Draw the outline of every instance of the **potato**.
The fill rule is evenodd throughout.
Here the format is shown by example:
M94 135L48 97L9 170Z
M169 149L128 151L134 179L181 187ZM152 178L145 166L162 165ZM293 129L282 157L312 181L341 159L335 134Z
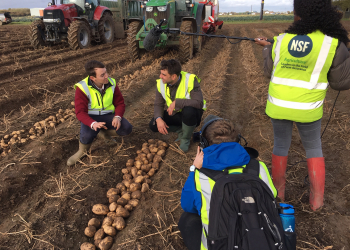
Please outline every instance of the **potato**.
M139 154L143 151L140 150L137 150L136 153Z
M89 220L88 225L89 226L94 226L95 228L99 228L101 224L99 220L97 218L93 218Z
M105 205L101 204L97 204L93 206L92 211L94 213L98 215L105 215L109 212L109 208Z
M127 193L123 195L122 198L128 201L131 199L131 195L128 193Z
M108 190L107 193L107 198L108 198L112 195L118 195L120 192L120 190L116 188L112 188Z
M131 198L134 199L140 199L142 195L141 191L140 190L136 190L138 191L134 191L131 195Z
M118 195L112 195L108 197L109 199L109 203L117 202L117 200L121 197Z
M87 237L94 237L94 236L96 232L96 228L93 226L89 226L85 228L84 232Z
M147 155L147 160L150 162L152 162L154 156L150 153L148 154Z
M148 147L148 143L143 143L142 146L142 148Z
M111 226L113 222L114 219L110 218L112 217L105 217L102 223L102 228L104 228L104 226Z
M153 139L149 139L148 142L150 144L154 144L155 142L155 140Z
M146 158L144 161L143 159L143 164L145 165L149 164L149 162Z
M163 143L165 143L161 140L158 140L157 144L160 145Z
M125 228L126 224L124 219L122 217L119 217L115 218L115 219L112 226L116 227L117 230L121 230Z
M135 161L139 161L140 159L140 157L138 155L136 158L135 156ZM135 166L135 163L134 164Z
M100 242L98 247L102 250L106 250L110 249L113 243L113 238L109 236L108 236Z
M160 169L159 168L159 162L153 162L152 164L152 168L156 170Z
M164 142L160 145L166 148L170 147L169 146L169 144L165 142Z
M140 162L139 160L135 162L135 167L138 169L140 169L142 164L141 161Z
M150 170L151 166L150 167L148 163L147 165L142 165L141 170L146 171L144 172L148 172Z
M122 183L126 186L124 187L129 188L131 183L133 183L133 182L132 178L131 180L123 180Z
M116 215L117 217L121 217L125 218L129 217L130 214L126 209L122 207L118 207L116 211Z
M125 168L121 170L123 174L128 174L129 172L127 168Z
M114 219L116 217L117 217L115 212L109 212L107 215L107 217Z
M164 157L165 153L165 150L160 150L157 152L157 156L158 155L162 157Z
M106 226L102 229L104 229L104 232L108 235L113 236L117 235L115 234L117 233L115 228L111 226Z
M145 180L151 177L147 174L145 176L144 174L144 179L145 177L144 182L147 181Z
M143 183L142 185L141 192L143 192L143 193L148 191L149 189L149 185L147 183Z
M38 137L36 135L32 135L28 138L32 139L36 139Z
M114 202L109 205L109 209L112 213L113 212L116 210L118 204L115 202Z
M135 199L133 199L129 201L128 204L134 206L132 207L136 207L139 203L139 200Z
M94 240L101 240L104 236L104 231L102 228L98 230L97 231L94 236Z
M149 172L148 173L149 176L153 176L155 173L155 169L151 168Z
M116 188L120 190L120 192L127 190L126 189L125 185L122 183L118 183L116 187Z
M133 192L138 191L136 190L141 190L141 184L139 183L132 183L130 186L130 191Z
M153 182L149 179L146 179L145 182L146 183L149 185Z
M162 161L162 157L159 155L155 155L153 159L153 162L161 162Z
M95 250L96 248L94 245L88 242L83 243L80 247L80 250Z
M138 169L135 167L134 166L131 170L131 174L134 178L137 174Z
M135 183L142 183L144 179L144 177L142 176L139 176L135 177L135 181L134 179Z
M146 155L150 153L149 149L148 148L144 148L143 147L142 152L146 154Z
M133 206L129 204L128 204L124 206L125 209L129 211L129 212L133 210Z
M133 159L129 159L126 164L126 167L130 167L128 166L132 167L134 164L134 160Z
M127 204L128 202L129 201L123 198L119 198L121 199L118 199L117 204L123 206Z
M124 174L126 175L123 175L123 179L126 180L131 180L133 178L132 175L128 174Z
M150 147L150 152L153 153L157 153L158 149L157 147L152 147L151 149Z

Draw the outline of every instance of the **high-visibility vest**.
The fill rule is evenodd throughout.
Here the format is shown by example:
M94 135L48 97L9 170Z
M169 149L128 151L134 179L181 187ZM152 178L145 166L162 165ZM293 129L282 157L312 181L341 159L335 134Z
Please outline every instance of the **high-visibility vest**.
M84 92L86 96L87 96L89 101L88 104L88 114L91 115L103 115L107 114L114 113L115 109L114 105L113 104L113 99L116 83L115 79L109 77L108 79L111 85L112 86L106 89L105 88L105 92L103 96L102 96L100 92L92 86L87 84L89 83L88 82L89 76L84 79L78 83L77 82L74 86L75 90L77 87Z
M196 169L195 170L195 182L196 190L201 193L201 198L202 204L200 214L201 214L202 228L201 246L200 250L208 250L207 242L207 238L206 236L209 231L209 216L211 196L215 183L215 181L205 175ZM272 179L266 166L263 162L259 162L259 168L260 166L259 175L260 179L264 181L269 187L275 198L277 195L277 191L273 184ZM229 169L229 174L241 174L246 166L245 164L242 168Z
M280 35L273 40L275 40L272 51L272 58L274 62L273 70L269 87L266 109L266 114L272 118L283 120L288 120L305 123L313 122L322 118L323 114L323 105L327 90L329 85L327 75L332 64L338 43L338 39L326 35L319 31L316 31L307 35L298 35L286 33Z
M181 81L177 89L175 99L191 99L190 94L194 87L194 81L196 78L199 84L202 80L196 76L196 75L181 71ZM170 95L170 90L166 83L165 85L162 79L158 79L157 82L157 88L159 92L162 96L166 102L167 106L169 107L173 101L171 100ZM206 102L203 98L203 110L206 110Z

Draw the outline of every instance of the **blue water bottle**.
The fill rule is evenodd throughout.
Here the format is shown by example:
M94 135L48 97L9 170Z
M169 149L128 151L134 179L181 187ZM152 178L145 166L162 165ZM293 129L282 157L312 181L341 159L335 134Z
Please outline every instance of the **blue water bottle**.
M279 213L282 223L284 231L289 232L295 232L295 223L294 208L292 205L283 203L280 203L280 208L281 208Z

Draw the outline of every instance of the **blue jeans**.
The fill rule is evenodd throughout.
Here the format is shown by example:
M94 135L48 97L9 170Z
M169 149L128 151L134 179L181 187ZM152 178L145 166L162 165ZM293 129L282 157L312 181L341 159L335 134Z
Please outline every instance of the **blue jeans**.
M83 144L91 144L96 137L97 135L100 131L100 128L96 131L85 125L85 124L81 123L80 136L80 142ZM117 129L112 126L112 121L115 115L113 114L109 114L105 115L88 115L97 122L106 122L105 126L106 126L108 130ZM129 135L132 131L132 125L124 118L122 118L121 125L117 132L116 130L116 135L122 136Z

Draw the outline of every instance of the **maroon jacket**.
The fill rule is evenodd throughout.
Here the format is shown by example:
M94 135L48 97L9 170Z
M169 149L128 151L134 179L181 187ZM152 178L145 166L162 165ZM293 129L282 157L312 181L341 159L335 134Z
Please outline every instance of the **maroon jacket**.
M87 97L83 91L78 88L76 88L75 97L75 110L77 119L85 125L90 127L93 122L95 122L88 114L88 103L89 101ZM123 117L125 110L125 106L124 99L117 85L116 84L113 99L113 104L115 107L115 116L118 116ZM104 85L106 90L109 86L110 88L110 83ZM89 78L89 85L91 84L91 80Z

